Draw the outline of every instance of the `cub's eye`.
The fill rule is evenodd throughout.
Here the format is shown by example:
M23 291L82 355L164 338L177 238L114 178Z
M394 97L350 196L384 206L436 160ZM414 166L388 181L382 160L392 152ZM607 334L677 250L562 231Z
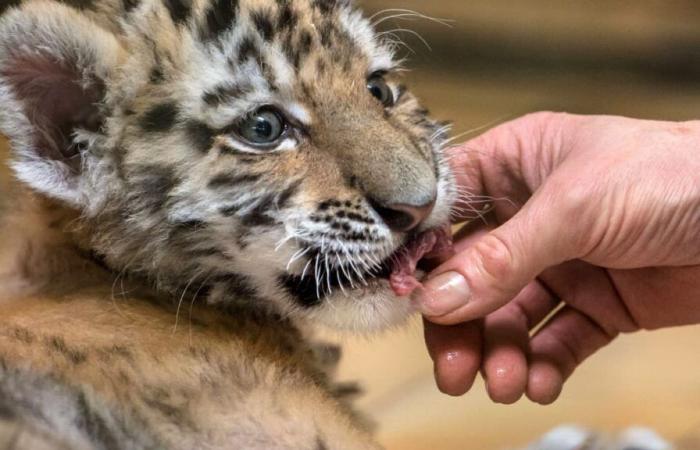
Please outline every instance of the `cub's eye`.
M383 77L376 75L369 78L367 83L367 87L371 94L381 102L385 107L389 107L393 106L395 101L393 93L391 89L386 82Z
M276 143L286 130L287 125L281 114L269 107L264 107L251 114L240 123L238 131L241 137L253 145L264 146Z

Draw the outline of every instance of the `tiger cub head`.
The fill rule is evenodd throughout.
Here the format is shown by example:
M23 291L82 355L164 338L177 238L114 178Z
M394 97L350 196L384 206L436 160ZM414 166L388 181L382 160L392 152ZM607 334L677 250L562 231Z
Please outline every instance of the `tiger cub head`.
M455 197L452 176L442 152L445 131L396 80L399 67L393 58L394 44L345 0L96 0L77 7L45 0L29 0L7 9L0 19L0 127L13 143L13 165L17 178L40 194L58 200L81 215L69 230L79 243L98 255L114 270L147 277L167 292L208 292L209 301L242 304L343 329L374 330L402 321L411 311L410 302L393 292L387 279L390 263L407 243L422 232L446 224Z

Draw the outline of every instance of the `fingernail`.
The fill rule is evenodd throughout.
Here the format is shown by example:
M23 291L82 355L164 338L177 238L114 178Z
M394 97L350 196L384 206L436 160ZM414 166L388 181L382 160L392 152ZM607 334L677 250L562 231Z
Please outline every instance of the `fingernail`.
M422 313L428 316L441 316L449 313L464 305L469 301L470 295L470 290L466 281L462 275L456 272L446 272L428 280L424 284L424 289L416 290L413 296L413 300Z

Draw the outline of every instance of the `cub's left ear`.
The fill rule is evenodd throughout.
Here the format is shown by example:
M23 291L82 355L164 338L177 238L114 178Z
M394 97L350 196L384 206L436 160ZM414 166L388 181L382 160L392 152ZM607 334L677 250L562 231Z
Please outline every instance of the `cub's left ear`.
M104 121L106 88L116 70L123 51L115 36L72 8L58 3L40 0L27 2L21 8L12 8L0 17L0 126L0 131L9 137L12 143L13 159L12 165L19 179L44 194L67 202L77 207L84 206L83 173L86 164L85 143L99 134Z

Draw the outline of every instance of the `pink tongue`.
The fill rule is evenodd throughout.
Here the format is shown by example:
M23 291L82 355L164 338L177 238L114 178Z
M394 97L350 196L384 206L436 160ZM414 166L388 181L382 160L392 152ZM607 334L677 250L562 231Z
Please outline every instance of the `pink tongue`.
M452 237L449 225L445 227L428 231L418 236L397 253L392 265L392 272L389 279L391 287L397 296L402 297L408 296L416 289L422 286L421 282L416 279L415 274L417 265L420 260L425 257L434 257L448 253L452 250Z

